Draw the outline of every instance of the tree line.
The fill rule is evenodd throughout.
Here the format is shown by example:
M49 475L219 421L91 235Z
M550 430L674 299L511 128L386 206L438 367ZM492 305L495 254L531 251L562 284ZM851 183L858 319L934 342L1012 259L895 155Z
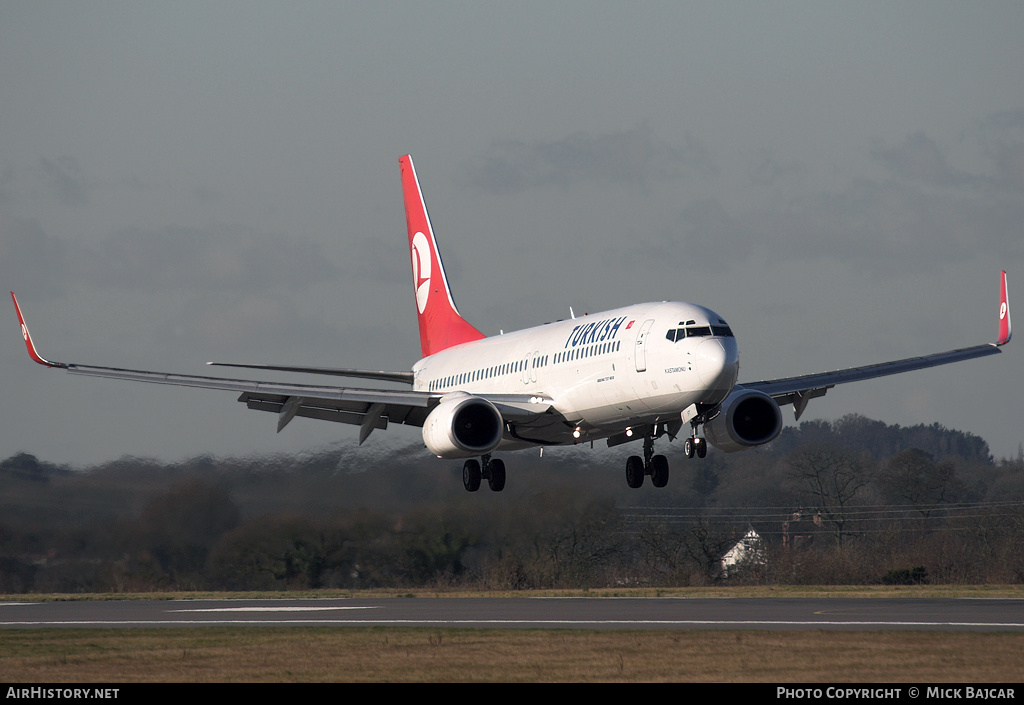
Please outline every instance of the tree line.
M833 422L815 421L788 428L773 444L750 452L686 460L678 443L665 445L673 470L667 488L626 488L623 457L633 450L581 447L511 455L506 491L465 493L458 462L436 460L419 446L351 448L348 443L298 456L227 458L199 457L176 463L129 457L83 469L53 465L24 452L0 461L0 592L126 592L164 590L262 590L404 588L538 589L733 584L1024 583L1024 454L996 460L981 437L935 425L903 427L852 415ZM723 567L723 558L745 535L759 536L740 563Z

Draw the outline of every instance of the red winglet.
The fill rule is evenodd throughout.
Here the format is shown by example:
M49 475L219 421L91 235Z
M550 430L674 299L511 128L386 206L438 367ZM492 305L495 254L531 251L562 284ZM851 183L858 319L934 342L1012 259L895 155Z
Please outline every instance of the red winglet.
M1012 333L1007 291L1007 279L1005 269L1001 274L1001 299L999 315L1000 323L1000 328L999 337L996 344L1000 346L1004 345L1010 341Z
M56 362L48 361L39 354L35 346L26 324L21 310L16 297L13 291L11 291L12 298L21 326L22 334L27 347L28 353L32 360L40 364L50 367L57 367L66 368L67 364Z

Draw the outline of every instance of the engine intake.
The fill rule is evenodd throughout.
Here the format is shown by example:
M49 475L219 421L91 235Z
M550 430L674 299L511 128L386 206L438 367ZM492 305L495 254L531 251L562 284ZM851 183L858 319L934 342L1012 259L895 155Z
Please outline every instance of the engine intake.
M495 406L484 398L461 394L446 396L427 417L424 423L422 433L426 447L437 456L443 458L471 457L487 453L496 448L503 436L504 424L501 414Z
M724 452L734 452L769 443L781 433L783 426L783 420L781 410L776 402L768 395L760 391L739 389L733 392L721 403L719 414L704 425L705 435L710 443Z

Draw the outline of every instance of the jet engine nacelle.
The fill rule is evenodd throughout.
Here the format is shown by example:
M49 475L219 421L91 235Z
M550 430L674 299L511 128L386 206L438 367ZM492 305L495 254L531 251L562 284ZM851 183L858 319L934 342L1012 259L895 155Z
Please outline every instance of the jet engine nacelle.
M501 414L493 404L484 398L464 394L448 395L430 412L423 425L422 434L426 447L438 457L447 458L471 457L488 453L497 447L503 436L504 424Z
M719 413L704 425L705 436L712 445L725 452L734 452L769 443L781 433L783 426L783 420L780 407L771 397L761 391L740 389L734 391L720 404Z

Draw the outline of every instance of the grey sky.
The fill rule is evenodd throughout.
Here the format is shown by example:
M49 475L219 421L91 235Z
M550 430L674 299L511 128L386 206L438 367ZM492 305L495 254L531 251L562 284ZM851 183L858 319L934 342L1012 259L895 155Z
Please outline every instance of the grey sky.
M1017 2L710 3L612 2L8 2L0 9L0 281L18 294L42 354L71 362L206 374L206 359L406 369L419 355L396 158L410 152L416 162L457 303L468 320L488 334L640 301L671 299L703 303L725 316L739 336L742 379L760 379L853 366L994 340L999 268L1009 270L1011 306L1024 280L1024 6ZM52 462L88 463L133 454L173 459L200 453L288 452L356 439L355 429L301 419L277 436L271 415L249 412L228 393L77 378L30 364L10 305L0 332L1 458L24 449ZM936 422L984 436L997 456L1015 455L1022 440L1023 378L1019 340L1000 356L834 390L808 407L808 419L858 413L903 425ZM418 431L400 428L372 436L370 443L417 442Z

